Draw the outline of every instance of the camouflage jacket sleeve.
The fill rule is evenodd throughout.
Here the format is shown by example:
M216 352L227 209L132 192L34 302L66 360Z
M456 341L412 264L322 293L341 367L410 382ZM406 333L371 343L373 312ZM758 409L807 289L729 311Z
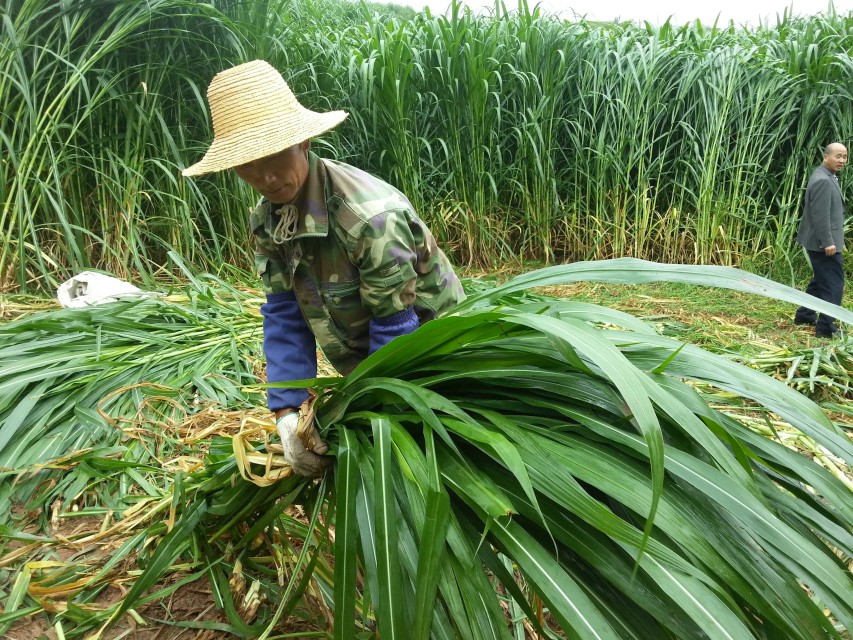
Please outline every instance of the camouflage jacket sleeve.
M422 223L409 210L391 210L375 216L363 227L352 253L353 260L359 270L361 299L374 317L387 317L412 307L416 299L417 277L416 269L426 240Z

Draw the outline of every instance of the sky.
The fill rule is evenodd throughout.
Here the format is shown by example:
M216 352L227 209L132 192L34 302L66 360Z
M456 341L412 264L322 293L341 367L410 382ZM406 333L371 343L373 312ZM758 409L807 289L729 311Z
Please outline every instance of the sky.
M586 16L587 20L611 21L615 19L637 21L647 21L657 24L664 22L668 16L673 16L673 23L681 24L697 19L711 25L719 13L722 25L732 20L739 25L757 25L760 20L773 25L786 8L792 8L793 15L810 15L827 12L830 0L718 0L714 2L697 2L693 0L540 0L539 4L543 10L571 19L576 16ZM420 10L427 4L434 13L444 13L451 0L389 0L397 4L404 4ZM494 0L462 0L475 11L494 7ZM845 13L853 10L853 0L835 0L834 5L836 12ZM518 0L506 0L507 9L516 6ZM531 7L536 0L529 0Z

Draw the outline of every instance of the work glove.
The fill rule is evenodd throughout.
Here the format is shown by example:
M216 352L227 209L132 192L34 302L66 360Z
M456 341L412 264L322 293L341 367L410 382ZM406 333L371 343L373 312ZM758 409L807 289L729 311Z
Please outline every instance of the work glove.
M324 455L328 450L328 446L321 438L315 426L313 410L293 411L277 419L276 424L277 430L280 437L285 461L289 464L296 475L308 478L318 478L333 463L333 457Z

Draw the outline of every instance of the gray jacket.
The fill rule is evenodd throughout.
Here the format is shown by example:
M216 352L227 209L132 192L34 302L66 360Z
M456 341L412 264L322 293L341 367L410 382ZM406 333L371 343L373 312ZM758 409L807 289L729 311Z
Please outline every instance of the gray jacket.
M797 239L807 250L821 251L828 246L835 245L837 251L844 251L844 217L845 205L837 178L829 169L822 165L814 170L808 182L804 200L804 208Z

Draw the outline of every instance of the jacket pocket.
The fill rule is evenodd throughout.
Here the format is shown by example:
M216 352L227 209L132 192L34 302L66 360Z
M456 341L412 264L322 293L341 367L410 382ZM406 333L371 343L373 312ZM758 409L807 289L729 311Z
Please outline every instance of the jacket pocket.
M364 307L360 293L360 279L343 282L325 282L320 284L320 290L324 304L335 328L342 339L352 347L359 345L366 339L369 329L370 312Z
M360 280L353 280L345 282L331 282L321 283L321 291L324 299L329 305L340 306L348 302L353 303L352 297L357 297L360 304L360 296L359 292Z

